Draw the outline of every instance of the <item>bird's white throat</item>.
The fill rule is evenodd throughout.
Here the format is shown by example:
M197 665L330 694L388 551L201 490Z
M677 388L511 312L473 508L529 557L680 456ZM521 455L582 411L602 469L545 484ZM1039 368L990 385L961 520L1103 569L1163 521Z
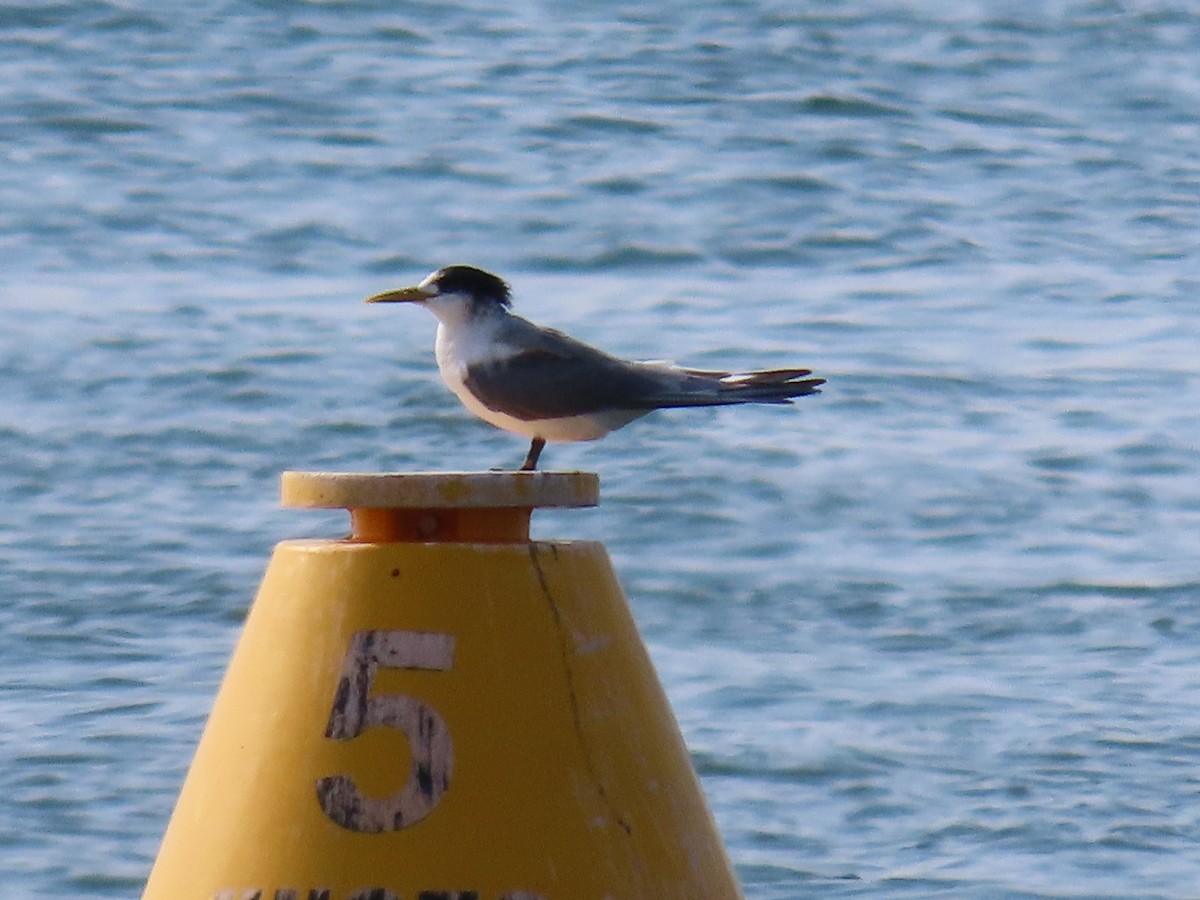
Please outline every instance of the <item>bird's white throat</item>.
M437 328L435 348L437 362L445 377L447 369L453 369L461 378L468 366L491 361L511 354L512 349L496 337L506 313L502 310L472 311L467 307L448 305L441 309Z
M449 293L435 296L423 301L422 305L435 315L441 324L454 327L462 326L476 319L488 316L489 310L480 310L477 305L469 296L458 293Z

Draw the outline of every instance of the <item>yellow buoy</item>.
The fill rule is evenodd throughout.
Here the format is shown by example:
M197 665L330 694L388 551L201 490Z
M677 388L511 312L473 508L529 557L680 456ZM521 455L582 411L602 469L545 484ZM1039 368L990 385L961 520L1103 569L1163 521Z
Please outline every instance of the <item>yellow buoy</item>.
M289 540L277 546L226 674L144 892L144 900L653 900L741 897L678 729L601 544L590 542L531 542L528 523L533 507L595 505L598 479L585 473L524 472L387 475L284 474L283 493L287 506L350 508L353 534L342 541Z

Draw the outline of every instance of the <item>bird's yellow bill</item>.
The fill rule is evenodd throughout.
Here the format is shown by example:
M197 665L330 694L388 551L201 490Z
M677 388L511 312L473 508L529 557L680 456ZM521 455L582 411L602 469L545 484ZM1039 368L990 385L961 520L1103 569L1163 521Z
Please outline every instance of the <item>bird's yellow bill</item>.
M413 286L378 294L368 298L364 301L368 303L393 302L421 302L436 296L436 292L417 286Z

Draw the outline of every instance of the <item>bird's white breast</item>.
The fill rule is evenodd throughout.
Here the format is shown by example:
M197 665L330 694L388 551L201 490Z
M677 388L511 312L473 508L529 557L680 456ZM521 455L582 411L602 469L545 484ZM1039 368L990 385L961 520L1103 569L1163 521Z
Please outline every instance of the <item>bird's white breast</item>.
M464 383L469 367L500 359L512 352L511 348L497 341L498 320L493 320L489 317L457 322L438 322L435 345L435 355L439 370L446 384L465 402L464 394L469 394Z
M466 385L468 367L501 358L512 350L496 342L497 323L487 319L475 319L462 322L438 322L435 346L435 356L443 381L467 408L478 417L498 427L515 433L533 436L528 423L492 410L486 406L473 395Z

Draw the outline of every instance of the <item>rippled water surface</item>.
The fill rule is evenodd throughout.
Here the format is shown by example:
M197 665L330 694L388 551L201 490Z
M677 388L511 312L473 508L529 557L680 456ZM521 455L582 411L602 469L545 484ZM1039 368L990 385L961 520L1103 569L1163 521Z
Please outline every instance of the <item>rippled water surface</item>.
M130 897L139 893L239 627L274 542L343 533L341 516L277 509L280 470L472 469L519 462L524 444L471 419L436 380L431 319L418 310L364 307L359 298L460 260L496 269L514 282L518 311L620 353L711 366L809 364L830 380L826 393L793 407L661 412L597 444L549 448L548 466L599 471L605 496L600 510L543 514L537 533L606 542L678 716L747 897L1195 897L1200 891L1200 436L1196 235L1200 217L1200 13L1171 2L555 4L67 0L0 7L0 723L0 863L7 897Z

